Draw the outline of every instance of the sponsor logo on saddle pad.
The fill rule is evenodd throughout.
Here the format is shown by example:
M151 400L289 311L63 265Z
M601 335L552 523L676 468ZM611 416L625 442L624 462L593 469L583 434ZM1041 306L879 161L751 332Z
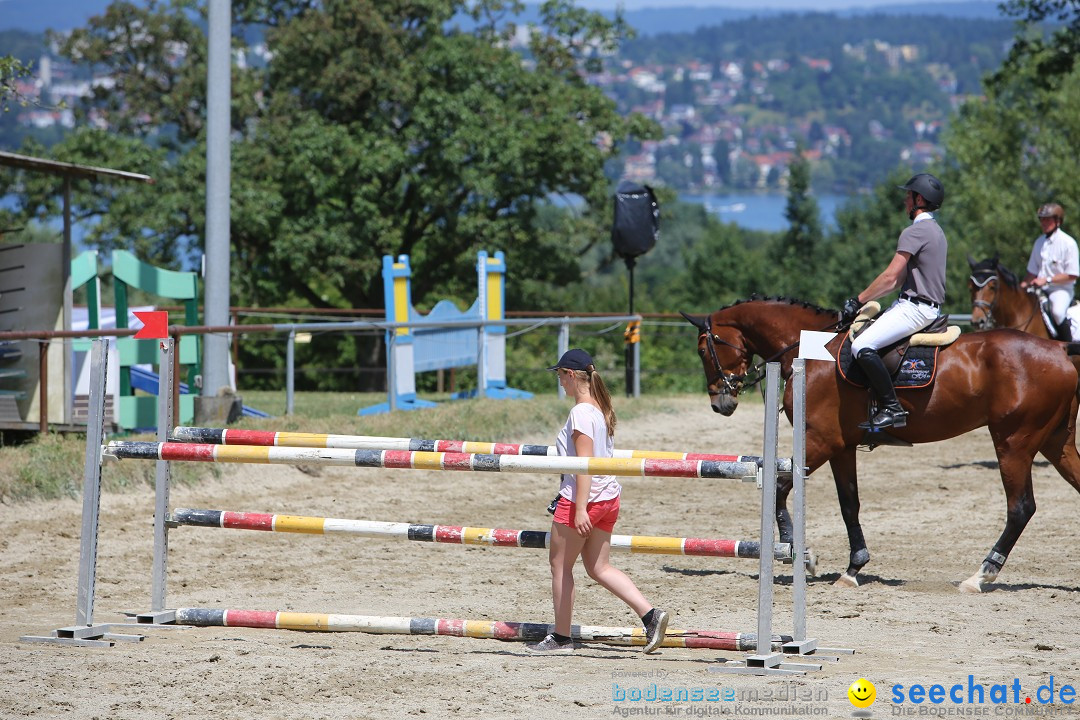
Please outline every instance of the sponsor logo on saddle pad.
M900 369L901 375L911 382L928 382L932 377L933 371L926 361L920 358L905 358L901 364Z

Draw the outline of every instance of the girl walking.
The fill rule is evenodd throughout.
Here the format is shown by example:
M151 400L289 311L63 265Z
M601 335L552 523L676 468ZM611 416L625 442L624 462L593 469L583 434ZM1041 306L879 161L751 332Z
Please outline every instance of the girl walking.
M627 575L611 565L609 559L611 534L619 512L621 486L613 475L563 474L551 529L549 552L555 620L554 631L538 643L526 646L530 652L538 654L570 654L575 647L571 637L572 615L575 591L573 569L579 555L589 576L628 605L642 620L646 636L645 653L652 652L662 643L669 620L668 613L651 605ZM613 454L613 438L616 420L609 393L590 356L583 349L572 349L565 352L556 365L547 369L557 371L560 384L568 396L574 398L575 404L557 438L556 444L559 456L611 458Z

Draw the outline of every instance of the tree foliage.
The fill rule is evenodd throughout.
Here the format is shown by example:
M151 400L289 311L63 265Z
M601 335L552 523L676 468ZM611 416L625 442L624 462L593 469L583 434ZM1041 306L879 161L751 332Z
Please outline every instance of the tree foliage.
M779 279L786 287L786 294L817 303L824 299L823 289L815 271L821 259L823 235L817 203L810 195L810 165L800 147L789 167L788 196L785 217L790 227L782 236L774 254L774 266L780 273Z
M1080 141L1080 69L1061 53L1080 38L1080 2L1008 2L1012 14L1025 13L1018 42L1007 62L988 82L986 98L964 104L945 138L949 162L945 177L950 217L955 218L950 236L957 250L953 265L966 270L965 256L969 254L978 259L995 255L1015 271L1024 268L1034 239L1041 232L1034 213L1041 204L1052 201L1062 204L1074 219L1080 207L1080 181L1070 165ZM1066 23L1048 39L1031 35L1031 24L1050 18ZM963 277L950 273L950 283Z
M373 307L381 304L380 258L384 254L410 253L418 270L412 285L417 298L470 286L475 250L501 248L557 285L575 280L572 260L604 237L592 213L608 204L604 164L630 136L653 136L657 130L640 116L620 117L604 94L582 81L581 67L621 38L626 26L557 0L542 5L543 25L533 33L528 62L505 45L512 28L497 23L518 5L500 0L412 0L406 2L253 0L236 4L233 38L236 53L245 52L246 23L265 23L269 63L234 65L232 75L234 300L246 304L304 303L314 306ZM194 0L153 0L144 5L118 1L65 41L62 51L73 60L108 69L115 84L96 86L79 119L107 128L104 133L84 125L52 152L57 158L115 166L150 174L158 181L153 189L127 188L102 195L99 188L76 194L77 213L102 218L90 235L99 247L129 246L149 260L173 266L192 262L201 250L205 141L206 46L204 6ZM537 211L552 193L568 193L586 199L581 219L569 232L548 230ZM459 11L484 21L469 33L446 28Z
M1018 71L1028 74L1031 82L1044 88L1052 87L1057 78L1070 73L1076 64L1076 56L1080 48L1080 3L1076 0L1006 0L1001 4L1002 12L1017 19L1019 27L1009 54L999 69L988 78L991 87L1010 83L1012 75ZM1044 29L1045 24L1052 24L1056 26L1048 36Z
M234 3L233 47L237 55L249 52L245 39L254 22L265 26L266 63L234 63L232 70L232 301L238 304L368 308L382 306L381 255L409 253L414 261L413 293L419 305L431 297L469 297L475 284L475 250L505 249L511 264L531 269L531 292L578 281L577 258L606 237L609 183L603 167L631 137L655 137L659 129L640 116L621 117L608 97L584 81L582 70L624 37L626 26L560 0L545 2L526 57L507 46L514 28L499 21L521 5L503 0L327 0L252 0ZM80 185L73 200L78 217L97 217L88 239L100 248L127 247L149 260L166 266L193 265L201 252L204 221L206 55L205 6L196 0L151 0L143 5L119 0L64 41L61 51L74 61L107 69L114 83L100 86L79 110L80 128L48 153L59 159L142 172L156 178L154 187ZM51 178L24 178L24 214L43 214L53 209L49 202ZM551 223L542 210L555 193L583 198L581 208L564 222ZM480 22L469 32L458 30L451 21L460 12Z

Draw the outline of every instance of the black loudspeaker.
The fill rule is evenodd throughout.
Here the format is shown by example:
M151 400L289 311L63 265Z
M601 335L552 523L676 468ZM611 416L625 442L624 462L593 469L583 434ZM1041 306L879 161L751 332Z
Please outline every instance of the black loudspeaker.
M653 248L657 240L659 231L659 206L652 188L624 180L617 186L614 201L614 221L612 231L612 240L616 253L627 259L634 258L647 252Z

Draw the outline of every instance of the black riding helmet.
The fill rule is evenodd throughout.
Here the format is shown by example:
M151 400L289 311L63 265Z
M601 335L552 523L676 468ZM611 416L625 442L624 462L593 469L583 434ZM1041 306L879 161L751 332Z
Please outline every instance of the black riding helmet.
M925 210L935 210L942 205L945 195L943 186L940 180L928 173L921 173L915 175L908 180L906 184L897 187L906 191L910 191L922 196L927 204Z

